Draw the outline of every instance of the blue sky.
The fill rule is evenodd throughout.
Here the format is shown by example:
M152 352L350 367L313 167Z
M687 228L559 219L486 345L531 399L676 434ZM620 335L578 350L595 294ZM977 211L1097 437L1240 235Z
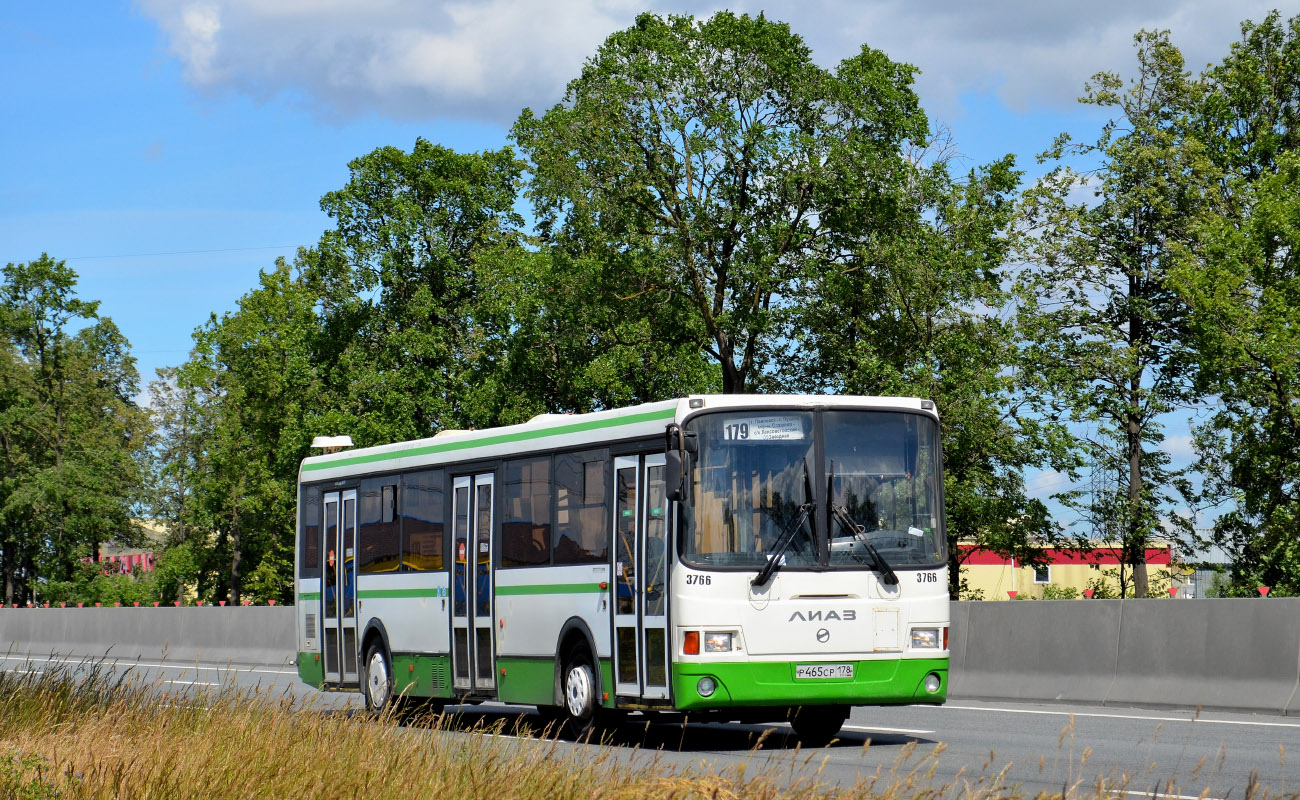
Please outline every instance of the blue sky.
M130 339L146 384L157 367L184 361L193 329L214 313L229 311L275 257L313 243L329 223L318 207L320 195L344 185L349 160L385 144L409 149L418 135L460 151L500 147L519 108L553 105L584 59L608 33L630 24L638 10L706 15L719 6L688 2L633 5L623 0L584 0L548 5L520 0L487 0L471 5L431 0L276 0L141 0L137 2L8 3L0 22L0 248L0 263L31 260L44 251L69 263L80 275L79 295L102 301L101 314L112 317ZM1123 70L1132 63L1132 35L1141 28L1168 28L1194 68L1223 55L1242 18L1258 19L1277 5L1287 17L1300 12L1300 2L1223 4L1214 0L1104 0L1091 4L990 0L982 4L779 0L730 6L787 21L808 41L818 62L831 66L865 42L921 69L917 90L933 121L950 126L959 150L974 166L1012 152L1031 175L1039 170L1032 158L1061 130L1089 140L1103 118L1075 102L1085 78L1101 69Z

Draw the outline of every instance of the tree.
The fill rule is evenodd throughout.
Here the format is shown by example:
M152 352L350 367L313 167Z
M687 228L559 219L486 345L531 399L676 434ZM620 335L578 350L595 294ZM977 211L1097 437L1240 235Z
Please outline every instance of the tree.
M513 208L523 166L508 149L463 155L418 138L411 153L385 146L351 162L348 185L323 197L320 205L336 222L336 229L325 234L316 252L308 255L307 278L321 295L324 333L321 357L326 379L349 420L347 429L359 444L428 437L442 429L494 424L506 410L472 405L475 387L494 371L500 332L484 327L480 273L485 260L518 257L522 220Z
M1033 371L1024 369L1012 313L1014 297L1005 289L1007 256L1015 243L1016 192L1020 177L1009 157L955 179L949 172L951 149L940 135L933 150L913 154L913 173L898 206L907 211L908 222L896 230L864 232L848 265L816 274L794 315L789 338L798 345L788 360L795 384L801 390L915 396L937 401L946 473L945 495L951 593L962 597L961 562L977 550L989 550L1030 564L1041 558L1041 546L1060 542L1063 533L1050 519L1044 502L1027 495L1023 473L1030 466L1076 467L1070 437L1057 422Z
M134 402L139 381L127 342L110 319L97 317L97 304L75 297L76 274L63 263L44 255L33 262L6 265L0 293L0 325L5 343L0 353L6 378L0 422L0 446L5 460L0 487L0 570L4 574L6 602L34 599L38 579L71 580L79 558L97 556L99 545L109 539L128 544L140 535L132 523L133 510L142 497L142 459L148 420Z
M1174 244L1184 239L1205 191L1205 167L1200 148L1186 134L1186 119L1199 91L1183 70L1183 58L1164 33L1141 32L1135 38L1139 69L1127 89L1118 74L1098 73L1087 86L1083 102L1117 110L1118 119L1108 122L1096 144L1075 145L1064 134L1044 158L1082 157L1099 161L1097 168L1080 174L1060 165L1027 194L1027 218L1036 229L1028 256L1036 263L1023 275L1027 292L1035 298L1026 308L1024 329L1053 386L1072 409L1075 420L1095 428L1094 463L1107 452L1117 452L1126 471L1123 557L1132 567L1136 596L1149 592L1145 556L1148 540L1183 520L1165 511L1172 501L1168 456L1157 449L1162 439L1159 415L1193 401L1185 309L1168 282ZM1096 202L1074 203L1070 195L1078 189L1091 189Z
M1243 23L1242 37L1223 61L1206 71L1206 93L1197 110L1196 130L1217 173L1210 204L1194 221L1191 236L1171 280L1191 311L1191 329L1198 353L1197 388L1214 398L1210 419L1195 431L1197 466L1205 478L1201 498L1227 507L1214 526L1213 540L1232 557L1228 592L1239 596L1254 595L1256 586L1268 585L1278 594L1300 594L1300 435L1300 257L1300 15L1283 24L1276 12L1259 24Z
M152 387L158 436L154 443L155 517L168 526L168 548L159 561L159 589L178 598L192 580L200 596L209 599L224 598L233 605L241 601L246 580L269 557L278 571L275 576L258 575L255 592L261 599L291 600L292 577L285 568L284 552L292 552L297 471L313 436L326 431L337 419L334 400L324 395L318 350L323 339L317 309L320 297L304 276L306 250L294 266L279 258L274 269L260 273L259 287L240 298L235 311L211 319L194 333L195 346L188 361L179 368L163 370Z
M809 49L785 24L721 11L702 23L690 17L641 14L633 26L608 38L568 87L564 102L539 116L525 109L512 131L532 174L529 190L543 243L558 250L554 265L596 285L596 301L623 320L653 320L651 328L633 331L618 326L594 333L609 340L608 350L633 341L648 350L687 357L687 371L708 378L688 356L702 350L719 374L723 392L768 389L773 358L782 345L782 323L803 276L847 261L851 242L867 230L897 225L894 190L907 171L899 149L905 141L924 139L928 126L911 88L912 70L867 47L829 73L813 63Z
M205 455L204 514L214 537L214 554L225 569L211 574L213 592L236 605L241 599L244 578L264 557L282 551L285 542L292 542L297 473L300 462L308 454L311 439L330 418L319 409L330 405L330 399L322 397L315 351L321 339L316 307L319 297L298 269L279 258L274 270L261 273L259 287L241 298L235 312L213 319L195 335L197 360L212 372L218 405ZM284 576L279 600L289 600L291 576Z

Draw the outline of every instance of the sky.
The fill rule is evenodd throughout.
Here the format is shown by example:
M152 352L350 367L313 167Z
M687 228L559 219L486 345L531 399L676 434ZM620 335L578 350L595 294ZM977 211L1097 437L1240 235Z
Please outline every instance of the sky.
M319 197L346 184L348 161L387 144L409 150L418 136L465 152L503 146L520 109L551 107L605 37L631 24L640 11L704 17L722 8L783 20L806 40L817 62L829 68L866 44L920 69L915 88L933 124L947 126L970 167L1012 154L1031 177L1043 170L1034 159L1060 131L1091 141L1106 117L1076 101L1089 77L1102 69L1124 73L1134 65L1132 36L1141 29L1168 29L1192 70L1223 57L1244 19L1260 20L1275 7L1287 18L1300 14L1300 0L1143 0L1048 1L830 0L716 3L598 0L568 2L405 0L150 0L107 2L6 3L0 29L0 263L31 261L46 251L77 271L81 298L101 301L100 314L112 318L131 342L145 384L160 367L185 361L192 331L213 315L230 311L275 259L314 243L331 222L319 209ZM1171 425L1166 446L1182 464L1191 456L1185 420ZM1060 477L1049 473L1032 478L1038 491L1062 488Z

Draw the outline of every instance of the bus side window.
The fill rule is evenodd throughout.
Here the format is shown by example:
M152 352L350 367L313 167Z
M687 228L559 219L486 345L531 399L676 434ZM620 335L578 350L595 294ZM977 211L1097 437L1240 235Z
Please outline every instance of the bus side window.
M403 474L399 498L399 513L401 520L401 571L440 571L444 565L444 526L445 522L444 475L442 469Z
M608 451L601 450L557 455L554 460L554 480L556 500L554 564L604 563L609 557L609 517L605 494L605 473L608 467Z
M551 561L551 504L550 457L505 462L503 487L504 515L501 527L501 565L505 567L548 565Z
M299 578L321 578L321 562L320 551L321 537L320 526L322 517L321 500L321 490L319 486L300 487L300 535L299 548L300 560L298 571Z
M396 475L362 481L358 502L358 542L357 571L363 574L373 574L395 572L399 569L399 525L395 517L393 507L396 496Z

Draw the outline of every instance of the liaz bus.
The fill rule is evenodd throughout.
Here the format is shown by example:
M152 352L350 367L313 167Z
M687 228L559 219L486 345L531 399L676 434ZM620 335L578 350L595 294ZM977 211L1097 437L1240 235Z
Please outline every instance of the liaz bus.
M520 425L478 431L445 431L431 438L309 457L301 464L296 564L298 671L302 681L322 689L360 691L373 711L416 697L433 704L491 701L535 706L571 736L581 736L629 711L653 715L684 712L700 720L786 720L808 744L830 742L854 705L944 703L947 691L949 610L938 419L932 401L893 397L704 395L582 415L542 415Z

